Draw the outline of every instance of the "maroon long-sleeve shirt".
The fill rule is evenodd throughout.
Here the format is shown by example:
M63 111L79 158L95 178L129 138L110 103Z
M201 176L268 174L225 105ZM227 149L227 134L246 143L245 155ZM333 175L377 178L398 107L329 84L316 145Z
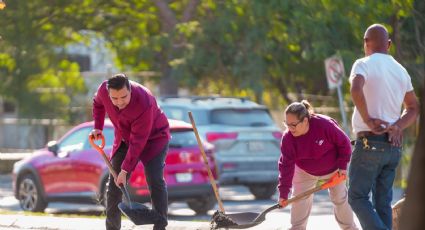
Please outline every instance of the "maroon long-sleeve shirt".
M295 137L287 130L284 134L281 143L281 156L278 163L279 171L279 182L278 187L280 194L280 198L287 199L291 187L294 174L295 165L312 175L321 176L328 174L338 169L346 170L351 154L351 147L349 137L343 132L334 119L320 114L314 114L309 121L309 129L307 133L301 136Z
M113 104L109 96L105 81L99 87L93 99L93 110L94 128L103 130L104 125L105 113L107 113L115 129L115 134L112 155L113 156L123 140L128 146L128 152L120 168L128 172L132 172L140 159L145 164L161 152L169 140L170 134L168 121L165 115L158 106L155 98L147 88L135 82L130 81L131 93L131 98L129 103L124 109L120 110Z

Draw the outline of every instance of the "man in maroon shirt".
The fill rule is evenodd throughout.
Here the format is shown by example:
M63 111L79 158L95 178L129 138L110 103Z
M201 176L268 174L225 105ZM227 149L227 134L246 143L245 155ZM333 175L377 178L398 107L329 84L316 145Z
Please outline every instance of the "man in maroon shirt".
M122 194L118 185L126 183L129 176L137 164L140 159L144 165L145 173L150 192L153 210L154 208L164 219L154 224L154 230L164 229L167 224L168 195L165 181L163 177L163 172L170 134L168 121L165 115L158 106L155 98L149 90L143 86L135 82L131 81L123 74L116 74L100 85L93 99L93 108L94 128L90 134L96 138L102 135L102 131L106 112L115 128L114 139L111 161L114 171L119 172L117 178L114 182L112 175L109 175L107 195L106 216L106 230L121 229L121 213L118 208L118 204L122 199Z

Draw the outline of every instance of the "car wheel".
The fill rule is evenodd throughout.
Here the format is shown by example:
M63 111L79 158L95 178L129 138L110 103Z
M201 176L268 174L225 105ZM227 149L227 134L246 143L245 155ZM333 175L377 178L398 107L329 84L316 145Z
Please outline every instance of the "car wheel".
M36 181L33 175L29 174L27 174L20 180L19 187L19 193L18 198L20 205L20 206L24 211L39 212L44 212L44 211L48 204L44 199L42 196L40 187Z
M202 197L187 201L187 206L188 204L189 208L196 212L197 215L203 215L207 214L207 212L215 207L216 201L215 197L211 194L210 195Z
M268 183L266 184L261 184L249 185L248 187L250 191L255 197L258 200L262 200L271 199L271 197L275 194L277 185L274 183Z

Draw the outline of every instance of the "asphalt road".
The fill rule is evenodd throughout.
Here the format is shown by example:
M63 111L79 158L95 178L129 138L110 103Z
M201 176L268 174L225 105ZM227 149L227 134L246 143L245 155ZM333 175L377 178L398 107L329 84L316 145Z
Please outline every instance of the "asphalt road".
M0 175L0 211L11 211L11 213L0 215L0 229L81 229L82 225L84 229L103 229L104 221L102 218L86 218L87 214L97 216L104 214L104 207L97 205L87 205L63 203L50 203L45 212L54 215L42 216L23 214L20 210L18 202L13 196L11 181L11 175ZM251 195L247 189L241 186L220 187L220 194L223 200L226 213L239 212L260 212L274 204L277 199L277 194L270 200L255 200L253 195ZM206 215L197 215L183 202L174 202L169 207L169 226L166 228L171 230L194 229L210 229L209 221L211 220L211 216L218 208L217 206ZM326 191L320 191L314 195L314 202L307 229L310 230L334 230L339 229L338 225L334 218L332 204L329 199ZM289 220L290 220L289 208L275 210L267 215L267 220L252 229L254 230L271 229L285 229L290 226ZM151 225L141 226L136 226L128 220L123 220L123 229L133 230L134 229L151 229ZM402 190L396 188L394 191L393 203L397 201L402 194ZM72 218L64 217L55 217L55 214L74 214ZM355 218L358 226L359 226L357 219Z
M256 212L260 212L273 205L277 199L277 192L271 200L255 200L253 195L243 186L220 187L220 192L226 212L244 212L249 211ZM104 211L103 206L97 205L76 204L62 203L50 203L46 210L46 213L53 214L101 215ZM193 211L183 202L176 202L169 205L169 219L172 220L188 221L193 220L210 220L211 216L218 207L217 205L215 210L210 210L208 215L198 215ZM11 211L20 211L19 203L13 196L10 174L4 175L0 175L0 210ZM324 215L331 214L333 211L332 205L329 199L326 191L317 192L314 198L314 205L312 211L312 215ZM289 208L278 210L273 212L282 212L289 213Z

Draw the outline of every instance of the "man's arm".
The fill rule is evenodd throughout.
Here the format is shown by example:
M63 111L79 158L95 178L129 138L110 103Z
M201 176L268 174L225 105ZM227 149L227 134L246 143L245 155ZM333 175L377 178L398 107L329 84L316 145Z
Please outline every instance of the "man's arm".
M98 89L96 93L93 98L93 110L92 110L94 122L94 129L103 130L104 124L104 120L106 115L106 111L102 100L102 90L104 86L103 87L103 83Z
M417 116L419 112L419 107L417 99L415 94L414 91L409 91L411 92L407 92L404 98L404 102L403 103L405 108L400 118L395 124L401 129L405 129L416 121Z
M363 92L363 87L365 83L365 79L364 76L358 74L353 78L350 91L352 96L352 99L363 120L371 130L373 132L377 134L379 134L383 133L387 131L388 122L375 118L370 117L367 107L367 103Z
M105 112L106 114L105 109L103 103L99 94L99 89L98 92L94 95L93 100L93 108L92 112L94 123L94 129L90 132L89 136L90 136L95 139L99 139L102 135L103 125L104 127Z
M294 175L295 167L294 149L291 147L293 144L291 140L287 141L284 136L281 142L281 155L278 162L278 168L279 172L278 177L278 185L277 187L279 191L279 195L280 199L287 200L288 198L289 193L292 186L292 180ZM279 199L279 203L281 202Z
M390 128L390 134L389 138L393 145L397 146L401 146L402 142L402 131L409 126L414 123L416 119L419 112L419 107L417 99L415 94L414 91L406 92L403 103L404 105L404 109L400 118L400 119L395 122Z

